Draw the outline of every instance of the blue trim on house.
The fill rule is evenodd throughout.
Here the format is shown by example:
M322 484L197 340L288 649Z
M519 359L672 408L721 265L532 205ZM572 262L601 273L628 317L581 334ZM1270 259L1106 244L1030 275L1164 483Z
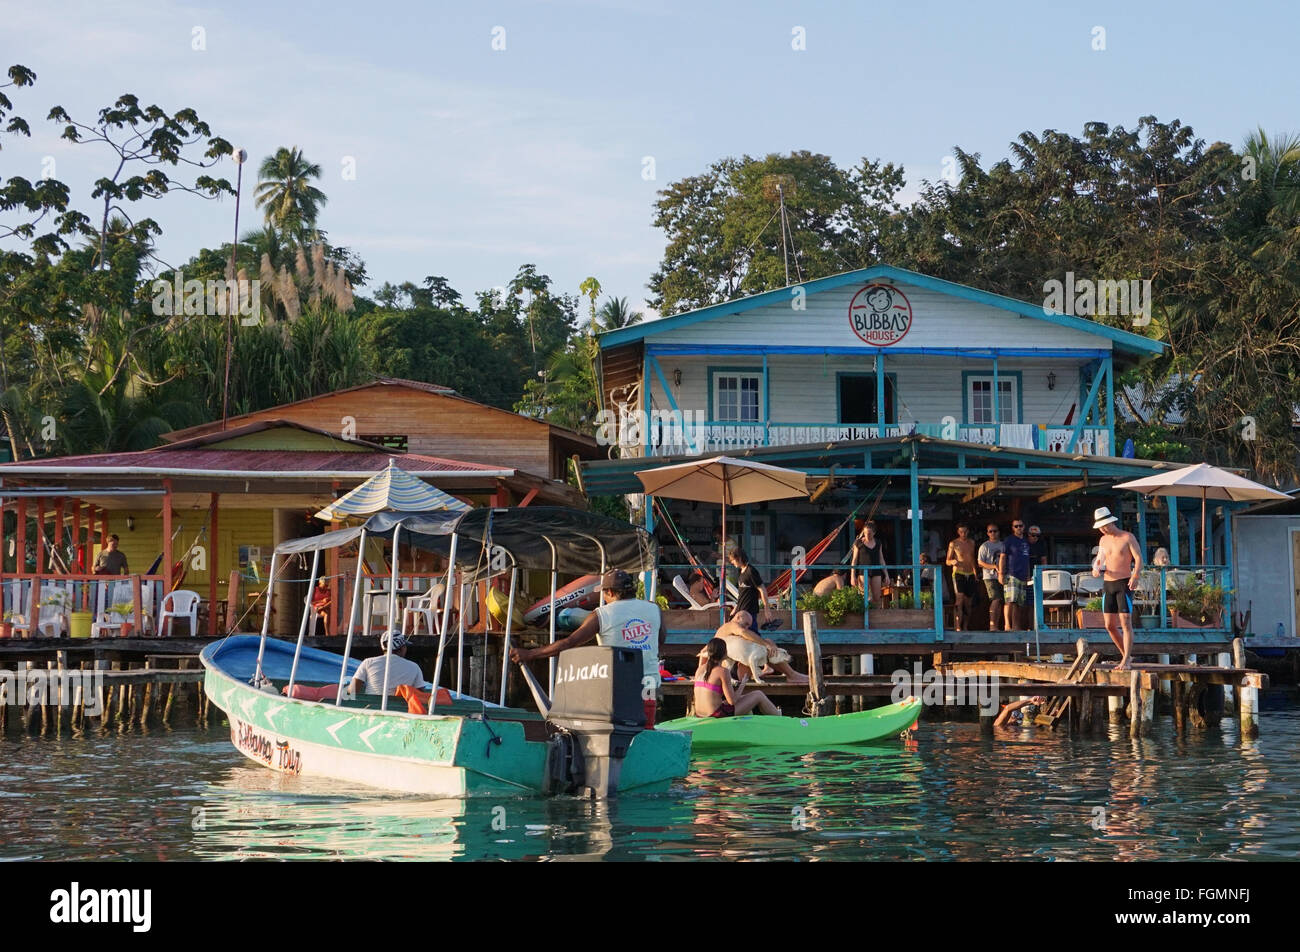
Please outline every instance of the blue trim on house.
M992 426L992 423L977 423L970 419L969 402L969 389L968 382L971 377L992 379L994 375L983 371L962 371L962 419L964 424L975 426ZM1023 423L1023 371L999 371L997 376L1001 378L1016 378L1016 399L1017 403L1015 424ZM995 418L998 416L995 405ZM1001 423L996 418L994 423Z
M977 359L993 359L999 357L1056 358L1083 358L1097 360L1109 355L1109 351L1084 348L999 348L960 347L948 348L924 347L902 348L898 347L880 348L861 346L741 345L672 344L646 344L647 353L665 356L711 355L715 356L772 355L869 356L880 354L937 356Z
M868 425L877 424L881 421L869 421L865 424L846 423L842 418L842 397L841 386L843 377L864 377L877 378L876 370L870 371L836 371L836 396L837 412L836 423L843 425ZM886 371L885 378L887 382L893 388L894 396L894 420L884 420L884 426L897 425L899 398L897 384L897 374ZM881 414L883 408L878 404L878 418ZM811 426L824 424L807 424Z
M708 365L707 370L707 393L708 421L716 421L714 402L714 393L715 389L714 378L715 373L731 373L748 375L758 377L765 391L760 402L760 412L764 409L767 392L766 372L763 366L724 366ZM724 421L729 423L754 425L762 425L766 422L766 418L755 421L751 424L747 421Z
M809 295L854 284L865 284L884 278L966 300L1108 339L1121 349L1137 355L1159 355L1165 350L1165 344L1146 337L1083 318L1051 313L1041 306L889 265L878 265L872 267L829 276L798 285ZM722 316L732 315L770 304L788 301L792 290L786 287L603 333L599 337L601 349L641 340L668 330L677 329Z

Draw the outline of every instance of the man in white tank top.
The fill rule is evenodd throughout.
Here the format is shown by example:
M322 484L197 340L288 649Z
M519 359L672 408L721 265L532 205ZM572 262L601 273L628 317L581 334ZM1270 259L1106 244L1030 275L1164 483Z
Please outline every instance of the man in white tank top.
M643 694L648 728L653 726L657 710L657 693L660 686L659 657L663 639L662 615L657 604L635 597L635 580L627 572L615 570L605 574L602 580L602 605L588 616L572 634L552 644L535 649L511 648L511 659L518 663L554 656L565 650L588 643L594 638L600 646L623 647L642 652L643 666Z

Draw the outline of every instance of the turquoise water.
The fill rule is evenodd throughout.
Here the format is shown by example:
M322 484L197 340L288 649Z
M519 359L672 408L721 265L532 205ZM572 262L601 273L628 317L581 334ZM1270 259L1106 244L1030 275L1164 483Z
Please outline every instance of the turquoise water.
M1300 854L1300 710L1265 711L1259 740L1242 742L1234 723L1178 738L1168 717L1160 718L1155 736L1132 741L1122 728L1077 738L1038 729L985 739L974 724L924 722L911 742L802 755L766 753L693 760L691 773L668 794L626 798L613 803L533 799L429 800L273 773L248 762L232 748L225 728L154 731L146 735L0 739L0 859L328 858L589 860L760 859L1157 859L1294 858Z

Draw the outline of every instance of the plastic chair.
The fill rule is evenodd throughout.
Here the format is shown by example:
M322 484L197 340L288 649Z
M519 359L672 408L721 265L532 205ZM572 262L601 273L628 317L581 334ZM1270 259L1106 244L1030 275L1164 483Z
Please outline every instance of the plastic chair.
M191 638L198 635L198 608L201 598L198 593L187 590L177 590L167 594L162 601L158 618L158 631L160 636L167 636L167 619L172 618L185 618L189 620Z
M417 633L423 617L431 635L441 635L441 614L439 607L445 588L445 582L434 582L426 594L408 599L403 610L402 621L402 630L406 631L408 618L412 619L409 634L414 637Z
M1082 609L1089 600L1102 596L1104 589L1104 583L1102 578L1093 576L1090 571L1075 573L1073 577L1076 604Z
M1042 583L1042 604L1044 608L1052 608L1058 616L1062 608L1068 611L1075 604L1074 578L1069 572L1061 570L1045 570L1041 573Z

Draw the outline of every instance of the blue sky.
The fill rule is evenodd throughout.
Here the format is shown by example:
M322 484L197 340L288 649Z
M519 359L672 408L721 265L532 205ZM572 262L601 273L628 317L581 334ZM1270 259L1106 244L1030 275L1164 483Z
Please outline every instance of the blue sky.
M323 2L303 5L233 0L216 5L110 1L29 3L1 0L0 60L36 70L38 85L10 96L34 127L32 141L5 139L0 174L38 176L47 155L88 207L88 183L104 171L107 153L61 142L44 115L55 102L84 118L128 90L169 110L190 105L220 134L249 151L251 167L280 145L297 145L324 168L320 186L330 198L320 221L332 240L361 254L377 284L442 274L465 295L505 283L528 261L570 293L590 274L609 292L641 302L665 241L650 223L656 190L725 156L812 149L848 166L865 156L903 164L911 197L922 179L937 179L954 144L996 162L1020 131L1052 128L1078 134L1087 120L1131 127L1141 115L1182 119L1203 139L1239 145L1249 130L1300 131L1300 76L1292 66L1300 6L1244 3L822 3L583 0L523 3ZM149 210L165 228L159 253L171 265L230 238L234 207L175 195ZM260 220L246 180L240 230ZM803 27L807 49L791 49L794 28ZM1105 29L1105 50L1093 50L1094 27ZM504 28L505 50L492 49L496 27ZM646 156L654 158L654 180L643 178ZM355 159L355 180L343 177L347 158Z

